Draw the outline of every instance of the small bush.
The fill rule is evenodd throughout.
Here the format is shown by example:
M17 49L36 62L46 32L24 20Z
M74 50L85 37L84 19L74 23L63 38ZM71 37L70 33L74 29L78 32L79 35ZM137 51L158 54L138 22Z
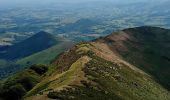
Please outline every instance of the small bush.
M62 99L58 96L58 92L49 92L47 96L52 99Z
M41 75L48 71L48 67L44 65L33 65L29 68L33 70L38 74Z
M18 83L19 83L24 86L24 88L28 91L32 89L38 82L39 81L34 78L29 76L25 76L27 77L24 77L19 80L18 79Z
M26 93L26 90L24 88L21 84L17 84L15 85L10 87L9 90L2 91L4 92L1 94L3 97L3 99L8 100L20 100L18 99L22 98L22 95L23 97Z

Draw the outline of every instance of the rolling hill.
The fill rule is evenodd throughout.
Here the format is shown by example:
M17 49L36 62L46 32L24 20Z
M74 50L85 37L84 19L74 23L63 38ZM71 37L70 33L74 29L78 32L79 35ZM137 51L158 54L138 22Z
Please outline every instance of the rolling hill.
M64 26L59 27L56 31L59 33L69 33L70 32L77 33L77 32L82 34L93 33L94 31L93 32L92 27L99 24L99 22L93 19L81 19L75 22L76 23L71 23L67 24Z
M170 100L169 70L170 63L169 59L169 55L170 47L169 49L170 30L156 27L143 26L145 27L139 27L127 29L119 32L115 32L105 37L97 39L91 42L84 43L80 43L76 45L70 49L61 54L50 64L45 66L43 65L36 65L32 66L28 69L9 78L1 82L0 89L2 90L0 93L0 97L6 100L10 100L11 99L16 100L20 98L27 100L83 100ZM26 73L28 77L18 77L22 73ZM27 85L23 84L23 83L27 82Z
M44 32L39 32L31 37L19 43L15 44L12 46L5 47L0 48L0 57L0 79L6 78L7 77L17 72L25 69L34 64L48 64L58 55L64 51L68 49L73 46L74 43L72 41L62 38L56 37L48 33Z
M73 46L74 44L74 42L73 41L65 40L61 40L63 41L49 48L42 51L29 56L24 58L20 59L17 60L16 63L17 64L21 66L25 66L29 67L30 65L37 64L50 64L52 60L54 60L56 57L57 56L63 52L63 51L67 50Z
M26 57L33 54L46 49L53 46L57 43L59 42L54 36L48 33L41 31L43 32L40 32L27 39L16 44L7 48L6 52L1 53L0 55L0 59L12 60L21 58Z

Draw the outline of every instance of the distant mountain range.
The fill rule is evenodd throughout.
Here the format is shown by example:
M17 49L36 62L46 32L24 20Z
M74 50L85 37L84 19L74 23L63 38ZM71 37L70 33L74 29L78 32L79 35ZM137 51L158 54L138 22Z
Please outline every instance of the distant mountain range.
M49 100L53 99L58 100L169 100L170 98L170 73L169 75L170 67L169 69L170 63L170 30L156 27L143 26L145 27L139 27L127 29L123 30L124 31L115 32L105 37L97 39L91 42L86 42L80 43L56 57L49 65L33 65L28 69L22 72L16 74L12 76L6 80L2 81L0 87L0 98L7 100L17 100L21 98L25 100Z
M96 20L92 19L81 19L75 22L76 23L71 23L64 26L60 27L56 30L58 33L62 33L75 32L83 32L81 33L86 34L89 33L87 34L94 33L93 29L92 31L92 27L99 24L100 23Z

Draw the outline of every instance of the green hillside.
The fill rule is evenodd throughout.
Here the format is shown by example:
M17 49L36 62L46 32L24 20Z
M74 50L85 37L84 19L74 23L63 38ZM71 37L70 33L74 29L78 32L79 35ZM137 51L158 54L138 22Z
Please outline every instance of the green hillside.
M34 54L30 56L20 59L16 61L16 64L23 66L29 66L35 64L50 64L51 61L57 57L55 56L57 56L64 51L70 48L74 43L71 41L64 41L60 43L55 45L54 46L50 48Z
M77 46L59 57L55 62L54 60L53 66L56 68L52 75L47 76L38 84L30 91L25 96L26 100L33 100L46 99L53 98L51 99L72 100L166 100L170 99L169 91L164 88L158 83L150 75L139 69L115 55L109 48L106 44L99 43L93 42L89 44L84 43Z
M125 60L130 63L141 69L150 74L160 83L166 88L169 90L170 90L170 73L169 75L170 67L169 69L170 63L170 30L161 28L153 27L139 27L135 28L127 29L123 31L116 34L113 33L113 34L105 38L104 39L104 43L110 44L109 45L109 47Z
M4 50L8 51L0 55L0 79L6 78L7 77L19 71L23 70L28 67L34 64L49 64L52 60L56 58L57 55L70 48L75 43L67 39L56 37L48 33L44 32L40 32L36 34L29 38L6 49L4 49Z
M40 32L25 40L13 45L14 46L12 46L8 48L7 49L5 53L1 53L0 56L1 59L13 60L21 58L26 57L33 54L46 49L50 47L55 45L56 44L60 42L60 41L56 39L57 38L52 35L48 33L41 31L43 32Z
M153 27L139 27L137 28L133 28L114 33L106 37L98 39L92 42L84 43L80 43L71 48L70 50L66 51L59 56L48 65L34 65L27 69L29 73L33 71L35 74L28 74L35 80L29 80L30 83L36 83L27 90L25 86L18 81L24 79L21 77L16 77L22 74L17 74L8 79L3 81L0 86L2 90L0 93L1 98L6 100L10 100L13 96L19 99L21 98L25 100L91 100L170 100L170 95L168 81L169 83L169 78L168 73L169 69L168 56L169 47L168 43L169 39L169 30ZM6 99L5 95L9 95L8 92L3 91L12 91L12 96ZM159 57L166 52L166 56L161 59ZM22 73L27 76L27 74L24 70ZM10 84L8 84L13 82L18 84ZM6 83L9 87L11 88L6 88ZM15 96L13 95L15 92Z
M0 99L3 100L17 100L22 97L22 96L26 94L26 92L32 89L36 84L40 82L40 81L43 77L43 76L50 68L49 66L41 65L34 65L32 66L28 69L24 71L20 72L19 72L16 74L3 81L2 83L4 82L5 84L0 84L0 90L1 88L0 95Z

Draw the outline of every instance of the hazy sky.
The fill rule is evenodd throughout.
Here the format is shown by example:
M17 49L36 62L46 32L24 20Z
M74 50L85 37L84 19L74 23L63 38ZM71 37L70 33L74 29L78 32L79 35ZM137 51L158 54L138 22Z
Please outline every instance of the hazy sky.
M152 1L156 2L169 1L167 0L0 0L0 5L4 6L7 5L22 5L37 4L38 5L39 4L54 3L64 2L65 3L69 3L84 2L99 1L106 1L104 2L111 1L117 3L125 3L140 2L145 2Z
M165 1L163 0L0 0L0 3L25 3L32 2L36 3L41 2L84 2L97 1L110 1L123 3L126 2L133 2L146 1Z

